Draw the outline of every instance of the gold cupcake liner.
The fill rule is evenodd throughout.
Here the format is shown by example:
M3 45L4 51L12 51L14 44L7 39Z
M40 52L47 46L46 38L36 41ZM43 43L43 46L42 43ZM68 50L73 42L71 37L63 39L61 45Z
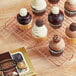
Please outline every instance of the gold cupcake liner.
M69 38L67 35L67 41L71 44L76 44L76 38Z
M27 30L31 28L32 26L32 19L31 22L28 24L24 25L18 24L18 28L20 28L22 30Z
M34 39L39 42L47 40L47 36L43 37L40 38L40 37L33 36Z

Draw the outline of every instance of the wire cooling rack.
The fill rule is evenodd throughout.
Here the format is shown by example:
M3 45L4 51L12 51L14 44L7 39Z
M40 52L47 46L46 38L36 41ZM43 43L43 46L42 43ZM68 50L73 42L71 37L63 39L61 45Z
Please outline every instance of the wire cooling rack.
M24 41L25 44L28 45L28 49L30 49L32 51L37 51L42 55L48 60L58 66L62 65L64 63L68 60L70 60L73 56L74 53L76 49L76 45L72 45L68 44L68 41L67 43L65 36L66 38L65 31L66 27L70 25L69 24L75 21L76 21L76 19L74 16L72 19L68 17L65 15L65 17L64 21L62 25L64 25L59 29L54 29L51 27L50 26L49 22L48 21L48 17L47 19L48 15L48 14L53 6L53 5L48 2L48 0L46 0L47 4L47 8L45 14L42 16L35 16L32 12L30 6L26 7L28 10L32 15L33 19L33 24L34 22L37 18L40 18L44 20L42 21L44 21L46 26L48 29L48 37L46 41L42 41L42 42L37 41L32 37L32 33L31 28L29 30L25 31L20 30L17 26L18 26L18 24L16 18L17 17L10 18L6 23L4 27L2 27L0 34L1 35L4 37L8 36L10 35L6 32L9 32L17 38L15 39L18 39L22 41ZM63 37L65 41L67 46L66 47L64 52L61 56L57 57L51 55L48 49L49 42L54 34L57 34ZM63 12L64 6L64 4L65 0L60 0L59 4L57 4L60 8Z
M73 52L71 47L71 49L67 48L71 46L67 46L64 52L61 56L55 56L51 55L51 54L48 48L48 45L45 45L47 46L43 46L34 48L29 49L32 51L37 51L49 61L56 65L56 66L60 66L64 64L65 62L69 60L70 61L73 57L74 52ZM71 50L71 51L70 52L70 50Z

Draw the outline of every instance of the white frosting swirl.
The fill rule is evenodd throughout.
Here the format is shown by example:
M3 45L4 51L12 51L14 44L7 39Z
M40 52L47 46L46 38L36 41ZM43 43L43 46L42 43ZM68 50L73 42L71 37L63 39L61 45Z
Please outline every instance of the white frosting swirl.
M45 0L32 0L32 7L36 9L37 10L44 10L45 9L47 5Z
M45 25L44 25L40 27L36 26L36 23L32 29L32 32L33 36L42 38L47 36L47 31L48 31Z
M21 8L19 14L22 16L26 16L27 14L27 9L25 8Z
M59 14L59 7L55 6L52 8L52 13L55 14Z
M69 0L67 1L71 4L76 4L76 0Z

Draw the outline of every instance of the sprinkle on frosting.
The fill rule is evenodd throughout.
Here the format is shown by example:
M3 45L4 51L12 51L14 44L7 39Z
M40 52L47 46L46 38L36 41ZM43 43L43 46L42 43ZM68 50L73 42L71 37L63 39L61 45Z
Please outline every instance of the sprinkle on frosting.
M26 16L27 14L27 9L25 8L21 8L19 14L22 16Z
M67 1L71 4L76 4L76 0L69 0Z
M37 19L36 21L36 25L39 27L43 26L44 24L42 19Z
M52 8L52 13L55 14L59 14L59 7L55 6Z
M69 29L72 31L76 31L76 23L73 23L71 24Z
M58 43L61 39L61 37L57 35L54 35L53 40L54 43Z

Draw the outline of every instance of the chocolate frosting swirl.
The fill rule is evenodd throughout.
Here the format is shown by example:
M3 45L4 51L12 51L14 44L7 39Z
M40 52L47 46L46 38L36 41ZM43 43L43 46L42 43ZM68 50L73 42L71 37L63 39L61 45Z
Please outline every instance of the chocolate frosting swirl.
M62 23L64 19L64 15L62 11L60 11L59 14L54 14L51 12L48 16L48 21L54 25L58 25Z
M61 39L62 38L57 35L54 35L53 40L54 43L56 43L60 42Z
M69 28L71 31L76 31L76 23L72 23Z
M26 16L20 16L20 14L17 15L17 20L20 24L25 25L31 22L32 17L28 12Z

